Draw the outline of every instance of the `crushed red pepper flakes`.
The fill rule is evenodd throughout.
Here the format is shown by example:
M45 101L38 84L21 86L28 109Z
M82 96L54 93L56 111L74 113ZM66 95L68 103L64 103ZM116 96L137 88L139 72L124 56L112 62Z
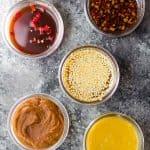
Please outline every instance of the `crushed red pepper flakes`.
M90 14L94 22L101 31L108 33L117 33L124 32L128 29L135 25L136 21L137 23L138 15L138 11L137 13L138 5L136 1L137 0L91 0L90 5Z
M40 21L41 15L40 11L39 13L38 11L33 18L31 22L31 23L36 24Z
M47 25L41 26L39 26L37 25L40 20L42 15L41 14L40 12L36 12L36 13L32 19L30 23L30 27L34 28L34 30L38 30L40 33L41 34L45 33L43 32L49 33L53 32L52 31L51 27Z
M17 18L21 17L22 13L21 12L17 12L14 19L19 19Z
M32 13L36 11L36 6L33 4L31 4L30 7L32 11Z
M30 43L34 44L32 43L40 44L40 43L44 44L46 40L52 43L54 40L54 36L52 36L52 27L48 25L47 24L43 26L39 26L39 23L42 17L42 12L43 14L45 10L44 9L43 7L41 11L41 8L39 12L38 10L37 13L35 9L34 12L35 13L31 21L30 22L30 27L34 29L33 30L31 29L30 28L30 32L37 31L39 31L40 35L47 33L45 34L49 36L45 39L39 40L41 39L36 39L34 36L34 38L29 40L29 44ZM32 7L31 9L33 9Z

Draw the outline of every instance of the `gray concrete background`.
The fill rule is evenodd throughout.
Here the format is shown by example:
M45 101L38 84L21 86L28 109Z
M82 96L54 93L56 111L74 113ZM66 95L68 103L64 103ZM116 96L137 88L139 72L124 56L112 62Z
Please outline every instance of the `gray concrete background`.
M39 59L35 60L22 58L9 51L1 37L2 35L0 31L0 150L19 150L13 143L8 134L6 126L8 112L10 108L18 98L36 92L44 92L53 96L62 102L66 107L70 115L71 125L69 135L63 145L58 150L82 150L83 135L85 130L89 123L99 115L105 112L114 111L122 112L131 116L137 120L143 130L145 138L145 150L150 150L150 1L146 0L146 13L143 21L136 31L126 37L113 39L102 36L93 30L87 21L83 9L83 0L54 0L52 1L61 13L65 24L65 35L61 46L54 54L43 59ZM58 73L58 68L62 59L67 52L80 45L85 45L88 44L93 44L99 46L101 45L112 53L116 58L119 64L121 73L120 83L118 89L112 98L108 101L101 105L88 107L79 105L72 102L64 95L60 88L57 75ZM2 20L9 7L12 6L15 0L0 0L0 30L3 31Z

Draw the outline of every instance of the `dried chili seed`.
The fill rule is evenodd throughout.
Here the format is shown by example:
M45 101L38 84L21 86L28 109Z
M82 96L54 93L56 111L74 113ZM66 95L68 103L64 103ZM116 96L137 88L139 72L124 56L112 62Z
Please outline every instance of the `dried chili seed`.
M97 0L91 0L90 5L90 14L93 20L100 30L101 30L107 33L117 33L124 32L128 29L132 27L137 21L138 13L137 11L138 7L136 0Z

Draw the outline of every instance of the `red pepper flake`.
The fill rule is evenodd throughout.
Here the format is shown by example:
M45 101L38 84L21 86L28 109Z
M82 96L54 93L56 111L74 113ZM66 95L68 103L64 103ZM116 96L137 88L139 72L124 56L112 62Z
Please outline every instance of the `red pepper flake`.
M41 13L39 12L37 12L34 16L30 23L30 27L34 28L36 30L37 23L40 21L41 17Z
M34 14L32 19L30 23L30 27L34 29L29 30L31 31L29 32L33 32L33 30L35 31L39 31L40 35L46 34L46 39L36 39L35 37L29 41L31 43L44 44L46 40L48 43L48 41L52 43L53 42L55 37L53 36L52 31L52 27L47 24L43 26L39 26L39 23L42 18L42 14L40 13L43 13L45 10L43 7L41 11L41 9L38 11L34 10L35 13Z
M50 36L49 35L48 39L51 43L54 39L54 37Z
M93 20L100 30L101 30L107 33L118 33L126 31L127 29L132 27L137 21L138 14L137 10L138 6L136 0L91 0L90 7L90 13Z
M44 33L51 32L51 27L50 27L47 25L46 25L42 27L38 27L37 30L39 30L40 34L44 34L42 33L46 32Z
M48 25L45 25L43 28L44 31L47 32L51 29L50 28Z
M30 24L30 28L31 27L35 29L36 27L35 22L34 24L31 20Z
M39 34L43 34L43 28L42 27L38 27L37 30L41 33Z
M36 6L32 4L30 6L32 13L36 11Z
M12 36L14 36L14 32L11 31L10 34Z
M17 12L15 15L15 19L17 19L21 17L22 13L21 12Z
M33 16L32 22L36 24L37 23L39 22L41 17L41 13L39 12L37 12L34 17Z

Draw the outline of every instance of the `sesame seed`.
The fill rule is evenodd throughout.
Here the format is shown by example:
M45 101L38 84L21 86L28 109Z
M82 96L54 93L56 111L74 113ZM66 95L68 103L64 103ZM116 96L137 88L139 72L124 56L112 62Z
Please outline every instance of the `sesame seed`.
M39 38L37 41L38 45L40 42Z
M29 43L32 43L32 40L29 40Z
M34 36L33 41L34 42L36 42L36 38Z
M112 83L113 73L113 68L111 60L106 56L95 48L82 48L78 50L77 50L70 54L64 63L62 70L62 78L63 84L68 93L73 97L78 100L87 102L91 102L96 101L104 99L103 98L106 94L109 88Z

